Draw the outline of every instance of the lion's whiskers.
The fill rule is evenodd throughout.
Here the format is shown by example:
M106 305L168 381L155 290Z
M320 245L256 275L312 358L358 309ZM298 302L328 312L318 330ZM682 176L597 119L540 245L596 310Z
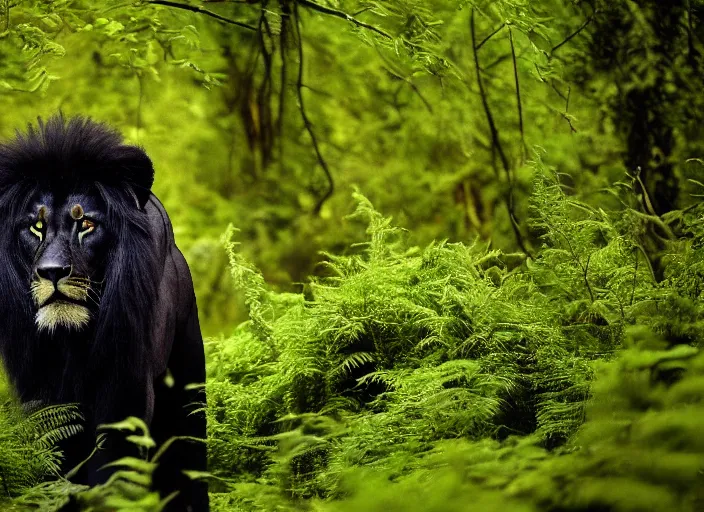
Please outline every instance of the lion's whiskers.
M87 277L79 277L75 276L62 279L58 282L56 286L49 280L42 278L35 279L31 282L29 291L35 303L41 308L57 291L69 298L80 301L89 301L99 308L101 295L94 288L100 287L99 283Z
M96 306L100 306L100 298L99 294L90 288L87 289L88 294L87 294L86 298L92 301ZM92 294L93 296L90 295Z
M75 284L79 286L87 285L90 287L91 285L100 286L103 284L104 280L98 281L89 278L83 277L69 277L64 281L70 284Z

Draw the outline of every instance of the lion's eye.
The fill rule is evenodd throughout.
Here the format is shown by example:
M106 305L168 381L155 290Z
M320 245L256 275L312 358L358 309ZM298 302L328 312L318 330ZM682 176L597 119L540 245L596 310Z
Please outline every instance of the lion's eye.
M82 243L84 237L90 233L95 229L95 223L90 220L84 218L81 222L81 229L78 235L79 243L83 244Z
M41 240L42 242L44 234L43 230L44 228L44 224L42 220L38 220L37 222L30 226L29 230Z

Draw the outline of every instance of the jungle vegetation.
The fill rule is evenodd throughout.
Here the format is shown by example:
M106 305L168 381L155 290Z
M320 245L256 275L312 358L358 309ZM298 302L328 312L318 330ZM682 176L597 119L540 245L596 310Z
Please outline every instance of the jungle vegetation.
M111 124L148 151L157 168L155 191L165 204L194 277L208 359L209 475L211 498L213 511L695 511L704 509L704 281L704 142L704 3L700 0L173 0L0 0L0 134L4 139L39 116L80 113ZM56 440L71 434L77 413L72 407L19 410L6 383L0 417L0 478L5 510L57 510L73 494L84 510L157 512L161 504L146 488L157 459L115 461L125 469L106 485L87 489L56 479ZM114 428L132 429L135 443L147 443L147 426L128 418Z

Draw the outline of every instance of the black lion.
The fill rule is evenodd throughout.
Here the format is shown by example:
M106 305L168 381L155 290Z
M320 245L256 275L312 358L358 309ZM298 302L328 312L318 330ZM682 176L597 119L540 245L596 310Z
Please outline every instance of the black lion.
M150 191L154 175L151 161L140 148L124 144L120 135L104 125L82 118L55 116L0 146L0 213L6 225L0 236L0 254L4 261L0 269L0 350L6 370L21 401L49 404L78 403L85 418L84 433L64 441L64 469L71 469L87 458L95 446L97 426L135 416L145 420L158 447L173 436L180 436L165 452L154 475L153 486L164 496L179 491L167 508L174 511L203 511L209 509L206 483L190 480L182 470L206 470L204 397L201 384L205 379L204 352L192 282L187 263L175 244L170 220L158 199ZM91 485L104 482L113 470L102 466L135 451L122 434L108 434L102 446L74 475L73 480Z

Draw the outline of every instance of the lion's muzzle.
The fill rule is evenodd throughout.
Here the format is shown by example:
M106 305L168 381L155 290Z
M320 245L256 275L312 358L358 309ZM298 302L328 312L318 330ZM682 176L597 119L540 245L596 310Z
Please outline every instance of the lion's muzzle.
M66 277L56 280L40 277L31 283L31 293L38 310L34 319L38 330L45 330L51 333L60 327L79 330L87 325L91 317L91 313L86 304L91 291L89 279L74 277Z

